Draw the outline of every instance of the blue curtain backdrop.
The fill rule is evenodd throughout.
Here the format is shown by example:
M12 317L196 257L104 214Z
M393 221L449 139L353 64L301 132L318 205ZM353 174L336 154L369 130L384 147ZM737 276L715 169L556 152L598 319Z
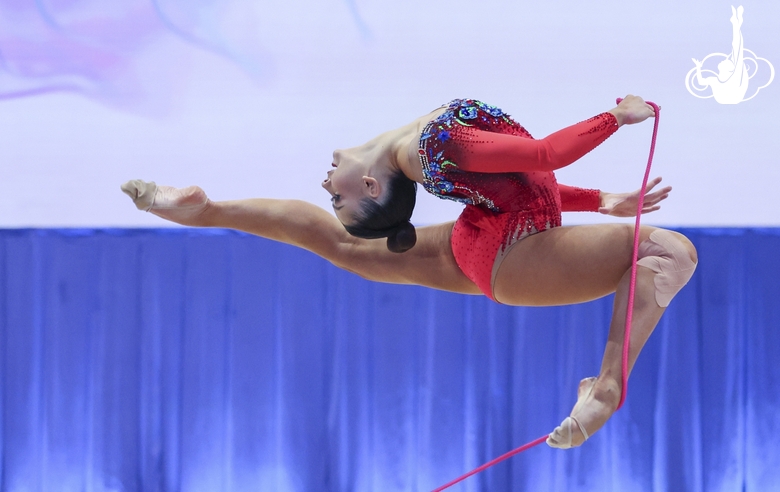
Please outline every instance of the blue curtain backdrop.
M512 308L481 299L414 287L376 284L339 270L310 253L247 235L221 230L160 230L0 230L1 416L0 437L1 488L5 491L426 491L553 429L572 408L579 379L596 374L607 330L611 299L561 308ZM452 490L521 491L780 491L780 229L686 229L699 250L700 266L693 280L673 302L640 359L632 377L626 406L582 448L565 452L539 446L470 479Z

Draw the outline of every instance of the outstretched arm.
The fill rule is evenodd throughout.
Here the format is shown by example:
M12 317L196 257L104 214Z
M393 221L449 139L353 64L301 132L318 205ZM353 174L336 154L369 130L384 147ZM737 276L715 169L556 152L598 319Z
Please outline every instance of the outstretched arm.
M639 97L628 95L616 108L574 125L570 126L539 140L512 135L470 129L463 132L463 153L456 157L457 166L464 171L490 173L514 172L553 171L571 164L592 150L615 132L620 125L638 123L654 115L654 109Z

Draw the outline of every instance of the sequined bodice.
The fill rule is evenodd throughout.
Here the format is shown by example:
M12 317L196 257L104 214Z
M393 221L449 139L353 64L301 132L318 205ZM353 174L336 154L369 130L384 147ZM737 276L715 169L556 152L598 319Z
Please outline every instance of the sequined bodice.
M427 125L421 133L418 154L422 165L425 189L436 196L470 205L483 206L494 212L512 212L523 211L560 210L560 201L554 174L550 172L520 172L504 173L463 171L457 164L472 142L468 131L473 128L498 133L508 134L523 138L533 139L528 131L498 108L473 99L459 99L451 102L444 113Z
M526 129L497 107L472 99L457 99L448 104L444 112L426 125L420 135L418 153L422 169L424 186L427 191L442 198L457 201L468 205L460 217L500 237L508 244L525 234L541 231L561 224L562 201L564 210L593 210L598 208L599 191L567 187L559 187L553 171L572 163L596 147L618 129L617 119L611 113L604 113L565 128L541 140L535 140Z
M518 241L532 234L561 225L561 210L597 210L599 205L599 191L558 185L553 171L572 163L597 146L617 130L617 121L613 114L604 113L561 130L541 140L536 140L519 124L498 108L473 99L459 99L451 102L442 114L427 124L420 135L418 153L421 164L425 189L434 195L467 204L453 227L450 241L454 258L461 270L491 299L493 280L504 257Z

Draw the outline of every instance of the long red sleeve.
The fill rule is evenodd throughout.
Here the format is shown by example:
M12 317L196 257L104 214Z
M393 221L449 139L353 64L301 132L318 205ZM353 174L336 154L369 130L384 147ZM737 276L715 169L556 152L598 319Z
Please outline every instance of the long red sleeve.
M462 154L456 160L458 167L465 171L488 173L541 171L548 172L564 167L574 162L595 148L615 132L618 126L615 116L610 113L604 113L556 132L543 139L538 140L514 135L485 131L474 128L465 129L457 136L461 141Z
M566 212L578 212L582 211L593 212L597 212L600 207L600 190L594 189L587 189L558 184L561 200L561 211Z

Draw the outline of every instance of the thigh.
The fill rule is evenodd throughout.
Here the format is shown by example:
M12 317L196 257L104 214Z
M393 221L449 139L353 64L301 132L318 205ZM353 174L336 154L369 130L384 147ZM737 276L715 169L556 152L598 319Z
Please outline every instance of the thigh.
M615 291L620 280L631 266L634 226L627 224L603 224L553 228L520 240L504 258L498 269L494 284L494 295L498 302L514 305L557 305L579 303L605 296ZM642 225L640 232L640 242L645 240L655 228Z

